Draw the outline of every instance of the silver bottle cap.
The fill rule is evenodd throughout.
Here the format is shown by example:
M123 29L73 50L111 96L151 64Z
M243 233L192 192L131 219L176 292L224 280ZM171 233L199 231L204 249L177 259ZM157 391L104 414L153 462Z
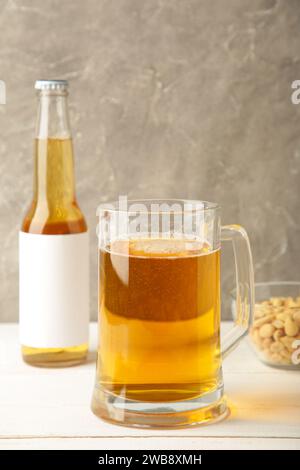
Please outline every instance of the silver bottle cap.
M35 83L35 89L38 90L58 90L67 90L68 86L68 81L66 80L37 80Z

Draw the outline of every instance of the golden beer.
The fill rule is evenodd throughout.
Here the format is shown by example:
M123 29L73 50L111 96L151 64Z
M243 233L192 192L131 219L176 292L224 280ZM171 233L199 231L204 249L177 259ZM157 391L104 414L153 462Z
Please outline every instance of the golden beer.
M128 399L152 402L185 400L200 396L216 388L219 380L220 358L220 345L219 338L220 316L219 284L220 270L220 252L211 250L208 244L195 240L170 238L116 240L104 249L100 249L100 298L99 302L100 346L97 370L97 379L104 390Z

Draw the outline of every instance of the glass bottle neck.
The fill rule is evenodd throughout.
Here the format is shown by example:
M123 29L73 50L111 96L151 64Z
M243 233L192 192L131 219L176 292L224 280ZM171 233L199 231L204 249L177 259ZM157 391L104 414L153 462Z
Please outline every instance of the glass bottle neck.
M34 198L37 204L48 207L49 212L59 211L75 202L75 187L73 161L73 152L67 105L67 92L57 91L40 91L38 109L38 113L36 131L35 156Z
M53 138L66 139L71 138L71 132L69 122L67 99L67 91L61 91L57 92L51 91L46 91L42 90L39 95L39 101L36 128L36 139L42 139Z

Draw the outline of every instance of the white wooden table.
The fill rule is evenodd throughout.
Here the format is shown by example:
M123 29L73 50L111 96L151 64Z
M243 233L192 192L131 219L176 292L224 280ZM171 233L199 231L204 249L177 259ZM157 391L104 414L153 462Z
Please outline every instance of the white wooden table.
M14 324L0 324L0 449L162 449L269 449L300 449L300 372L279 370L265 366L258 361L245 340L224 362L224 374L225 386L231 410L231 417L220 423L187 429L158 431L134 429L110 425L96 418L89 409L95 374L96 340L96 324L91 324L91 353L87 363L77 367L61 369L42 369L30 367L22 362L18 342L18 327Z

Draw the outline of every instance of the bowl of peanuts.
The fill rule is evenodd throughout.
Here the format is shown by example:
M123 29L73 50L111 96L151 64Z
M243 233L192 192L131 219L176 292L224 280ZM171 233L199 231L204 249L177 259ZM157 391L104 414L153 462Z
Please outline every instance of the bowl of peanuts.
M250 342L260 360L269 365L283 368L296 369L300 370L300 282L267 282L255 284L255 298L256 300L253 319L249 334ZM235 312L235 298L232 302L233 315Z

